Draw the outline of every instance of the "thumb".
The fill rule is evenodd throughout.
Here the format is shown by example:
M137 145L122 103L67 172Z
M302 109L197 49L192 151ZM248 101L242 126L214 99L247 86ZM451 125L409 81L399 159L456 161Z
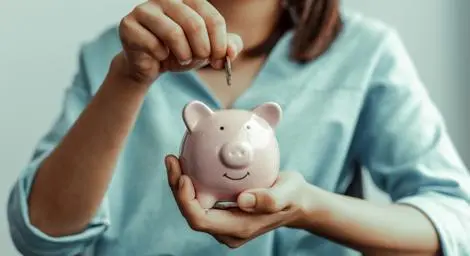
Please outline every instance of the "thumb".
M267 189L258 189L248 190L241 193L238 198L237 203L240 209L247 212L266 213L264 214L276 213L292 206L300 195L299 193L302 193L300 189L305 181L301 175L297 172L282 172L272 187Z
M264 213L275 213L283 210L289 206L291 201L290 199L294 189L289 187L289 183L279 180L272 188L266 189L260 189L248 190L240 194L237 201L238 205L240 209L247 212Z
M241 37L237 34L231 33L228 34L227 43L227 55L231 61L235 60L243 49L244 47L243 41Z
M227 49L226 56L228 56L229 60L233 62L239 55L243 48L244 47L242 39L238 34L231 33L227 33ZM223 69L224 67L223 63L224 65L225 58L222 60L211 60L210 65L215 69Z
M276 194L271 190L266 189L259 191L248 191L244 192L239 196L238 201L238 205L240 209L247 212L258 213L275 213L280 211L287 207L287 201L283 197Z

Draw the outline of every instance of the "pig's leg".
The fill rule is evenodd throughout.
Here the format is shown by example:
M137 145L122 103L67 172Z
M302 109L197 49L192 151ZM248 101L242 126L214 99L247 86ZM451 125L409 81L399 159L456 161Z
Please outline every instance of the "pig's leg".
M198 193L197 194L197 199L203 209L210 209L214 206L217 201L216 197L206 192L200 192Z

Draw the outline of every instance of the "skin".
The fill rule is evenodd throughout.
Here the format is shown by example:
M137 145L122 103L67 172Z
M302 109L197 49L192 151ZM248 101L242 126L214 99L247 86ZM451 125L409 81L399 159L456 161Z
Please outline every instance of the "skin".
M265 233L282 226L305 230L357 250L366 255L438 255L439 245L436 232L428 219L419 211L411 207L403 205L385 204L380 205L325 191L306 182L298 172L285 171L281 173L273 187L269 189L248 190L240 194L237 201L240 209L233 210L203 209L198 201L190 178L182 174L178 159L171 155L166 158L169 184L172 190L180 210L193 230L210 234L218 241L232 248L238 248L253 239Z
M281 10L279 0L213 0L209 2L202 0L152 0L138 6L122 19L119 28L124 50L114 58L102 86L61 142L39 168L34 181L29 201L31 223L46 234L57 237L79 232L85 228L100 205L110 181L118 157L132 128L149 87L164 72L191 70L209 62L213 69L198 70L199 75L224 106L228 106L250 85L264 61L265 56L253 59L244 57L242 49L261 43L269 34ZM358 250L367 255L436 255L439 250L438 236L431 223L421 212L411 207L402 205L379 205L327 192L307 183L297 172L283 172L272 189L248 191L239 195L238 202L241 209L236 211L203 210L195 199L194 189L189 178L181 175L177 157L167 156L166 161L170 185L183 215L193 229L211 234L214 238L232 248L239 247L254 238L280 226L303 229ZM235 90L219 85L224 83L222 59L227 55L233 60Z

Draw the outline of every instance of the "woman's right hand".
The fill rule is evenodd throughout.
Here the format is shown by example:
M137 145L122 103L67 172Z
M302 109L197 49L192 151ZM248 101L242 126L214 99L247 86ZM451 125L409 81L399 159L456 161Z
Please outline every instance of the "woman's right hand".
M151 0L139 5L130 13L122 19L119 28L120 39L124 50L114 58L111 69L139 84L150 85L163 71L184 71L210 64L214 69L223 69L226 55L233 61L241 51L243 47L243 43L240 37L235 34L227 33L225 20L215 7L205 0Z

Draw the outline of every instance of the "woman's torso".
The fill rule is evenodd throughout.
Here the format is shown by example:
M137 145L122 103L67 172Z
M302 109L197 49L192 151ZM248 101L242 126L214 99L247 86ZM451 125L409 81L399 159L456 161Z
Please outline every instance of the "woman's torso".
M281 228L260 237L238 249L232 250L220 244L209 235L191 230L179 211L168 186L163 160L166 154L178 154L185 127L181 117L181 112L185 104L194 99L203 101L214 110L221 107L195 72L182 73L168 73L159 78L151 88L144 103L134 128L120 157L106 197L106 202L110 215L110 226L106 233L91 247L97 255L256 255L262 256L279 255L351 255L352 251L304 231ZM375 22L369 21L355 15L346 16L345 30L329 52L314 62L302 65L288 61L290 33L283 37L271 54L250 88L235 101L233 107L247 109L267 101L276 101L283 109L283 118L276 131L281 153L281 170L294 170L302 173L308 182L331 192L343 193L351 180L353 157L350 150L357 122L367 90L368 82L376 53L385 27ZM120 47L117 29L112 29L89 45L86 52L90 87L96 91L105 76L109 63Z

